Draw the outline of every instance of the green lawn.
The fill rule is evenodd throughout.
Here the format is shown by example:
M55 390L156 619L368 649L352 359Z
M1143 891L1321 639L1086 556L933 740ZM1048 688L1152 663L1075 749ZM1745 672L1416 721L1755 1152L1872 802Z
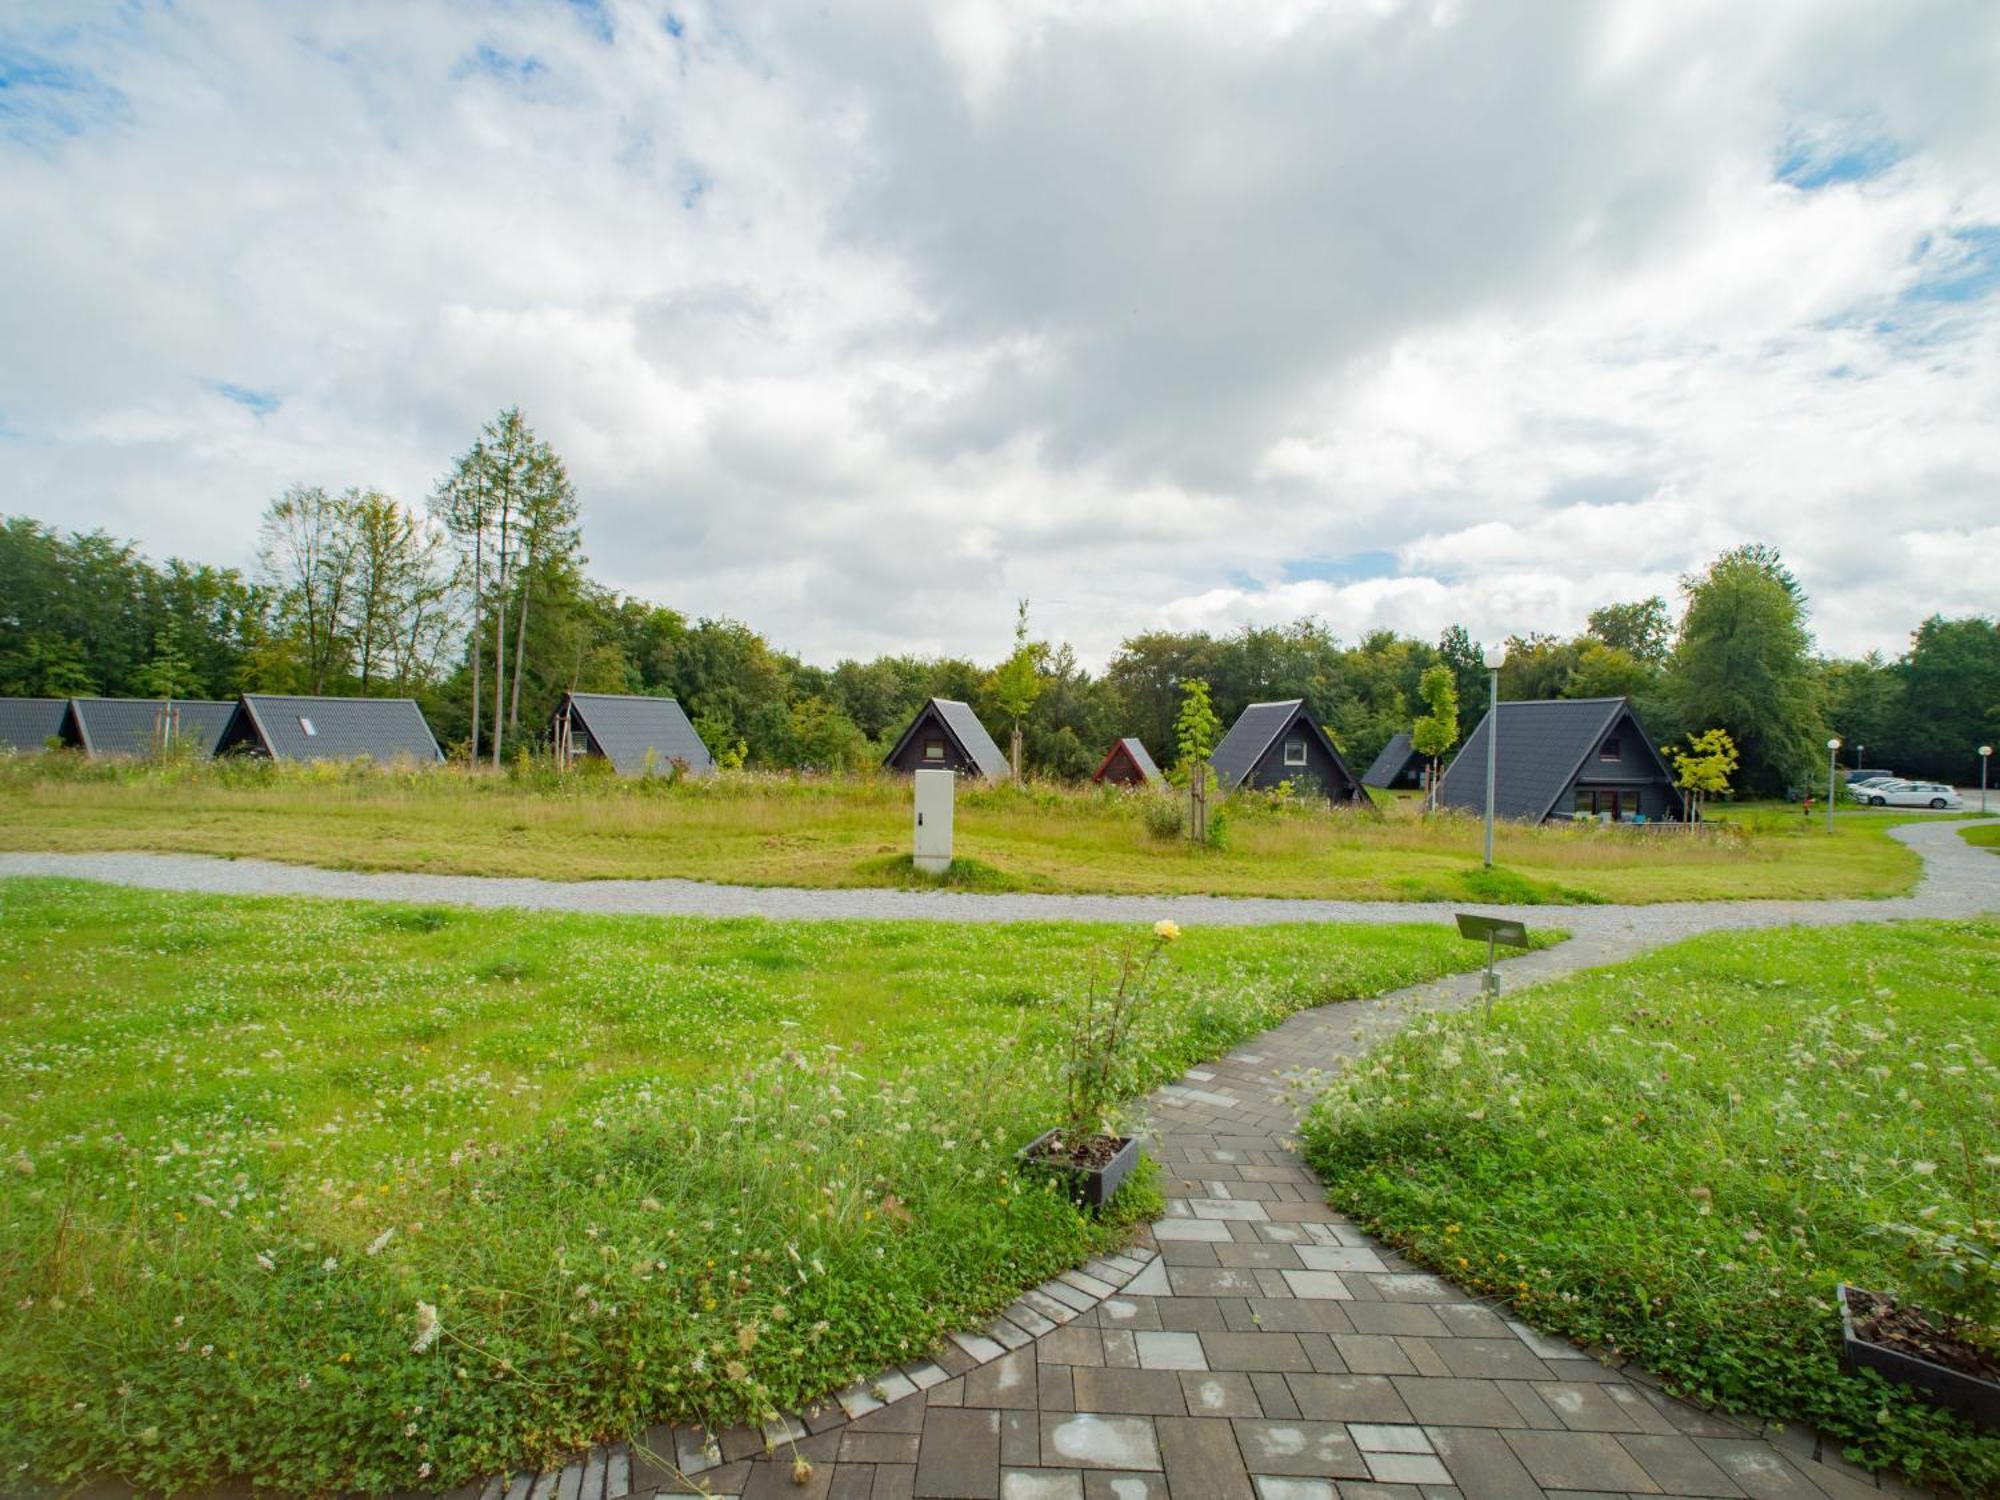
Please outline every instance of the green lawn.
M1978 847L2000 852L2000 823L1961 829L1961 836L1968 842Z
M1107 927L617 919L144 893L71 882L0 880L0 1474L53 1479L108 1467L159 1490L194 1488L237 1474L294 1492L444 1485L672 1417L732 1421L814 1398L934 1343L1119 1235L1012 1170L1012 1152L1054 1118L1056 1008L1094 961L1133 936ZM1304 1006L1366 995L1474 964L1481 954L1443 927L1301 927L1190 931L1169 949L1165 986L1122 1087L1137 1091ZM438 1310L436 1346L418 1354L428 1306Z
M2000 1434L1978 1431L1872 1376L1846 1376L1837 1365L1836 1283L1907 1290L1910 1264L1875 1226L1898 1222L1944 1227L1984 1217L1989 1245L2000 1170L2000 922L1983 920L1707 937L1525 994L1494 1009L1430 1021L1397 1039L1334 1087L1307 1124L1308 1154L1339 1204L1422 1261L1472 1287L1506 1297L1535 1325L1623 1350L1682 1391L1742 1413L1807 1422L1842 1440L1860 1461L1952 1484L1965 1495L2000 1493Z
M676 876L733 883L842 887L909 884L909 786L891 777L821 779L734 774L673 785L539 771L510 776L227 763L159 768L84 764L67 755L0 763L0 849L144 849L258 857L327 866L572 879ZM1479 821L1461 816L1421 819L1406 800L1377 814L1280 803L1258 794L1220 804L1225 847L1203 850L1147 830L1147 799L1109 790L1038 785L961 790L956 817L957 847L979 889L1461 901L1640 902L1746 898L1884 897L1908 893L1920 872L1917 857L1888 836L1898 817L1843 814L1833 835L1792 809L1728 809L1729 829L1697 835L1616 827L1500 827L1494 872L1481 869Z

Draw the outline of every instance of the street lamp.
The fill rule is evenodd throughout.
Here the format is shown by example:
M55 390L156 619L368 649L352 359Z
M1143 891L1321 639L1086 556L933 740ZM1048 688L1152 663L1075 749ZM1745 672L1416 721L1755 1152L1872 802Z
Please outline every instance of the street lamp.
M1981 759L1981 786L1980 809L1983 816L1987 810L1988 767L1993 748L1991 744L1984 744L1978 747L1978 753Z
M1499 674L1506 661L1505 644L1495 644L1484 651L1483 660L1490 677L1489 713L1487 724L1485 820L1484 833L1484 866L1490 869L1493 863L1497 758L1497 718Z
M1842 742L1838 737L1828 738L1827 745L1829 753L1828 789L1826 814L1827 830L1831 835L1834 828L1835 782L1837 767L1836 756Z

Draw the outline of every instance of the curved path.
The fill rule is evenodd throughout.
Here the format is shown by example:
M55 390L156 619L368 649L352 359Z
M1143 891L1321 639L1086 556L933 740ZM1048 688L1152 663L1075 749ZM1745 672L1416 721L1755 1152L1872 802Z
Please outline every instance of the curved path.
M332 870L252 859L233 860L204 855L130 852L56 853L0 853L0 876L55 876L158 889L241 895L291 895L613 915L756 917L790 920L907 919L958 922L1064 921L1093 922L1152 921L1166 916L1185 924L1238 925L1331 921L1365 923L1447 921L1467 904L1162 895L975 894L966 892L737 886L676 879L560 882L526 878ZM1922 855L1926 872L1916 895L1878 900L1762 900L1664 903L1639 906L1511 906L1498 909L1513 917L1560 926L1583 938L1633 936L1643 945L1716 928L1829 923L1971 913L1995 909L2000 893L2000 859L1957 836L1965 821L1912 823L1891 832Z
M818 1500L1557 1500L1591 1494L1815 1500L1918 1493L1850 1467L1810 1432L1744 1424L1664 1395L1644 1371L1534 1333L1496 1307L1405 1261L1332 1210L1291 1142L1314 1072L1362 1051L1421 1011L1473 1003L1478 977L1461 974L1368 1002L1304 1011L1145 1100L1148 1146L1162 1165L1169 1210L1128 1248L1026 1293L986 1328L957 1335L931 1357L877 1375L762 1430L656 1427L552 1470L495 1477L462 1500L604 1500L685 1494ZM918 917L949 920L1413 921L1446 917L1452 908L1426 905L758 890L676 882L561 885L451 877L357 875L177 856L0 854L0 875L61 875L172 889L371 898L573 910L788 917ZM1951 823L1897 829L1926 860L1918 893L1900 900L1505 909L1512 915L1569 928L1575 940L1507 963L1508 987L1614 960L1702 930L2000 913L2000 857L1964 844Z

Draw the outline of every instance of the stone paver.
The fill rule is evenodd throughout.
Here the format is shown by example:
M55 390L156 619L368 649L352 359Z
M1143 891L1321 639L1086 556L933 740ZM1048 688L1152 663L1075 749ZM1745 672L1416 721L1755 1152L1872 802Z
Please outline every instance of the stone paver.
M675 1494L853 1500L1577 1500L1588 1494L1826 1500L1885 1490L1842 1463L1826 1464L1811 1433L1760 1433L1673 1400L1408 1263L1334 1212L1291 1147L1298 1112L1291 1076L1360 1052L1422 1010L1477 1003L1475 976L1455 976L1372 1002L1302 1012L1146 1100L1146 1132L1170 1205L1130 1248L1024 1293L998 1322L759 1431L653 1427L636 1444L597 1449L561 1470L494 1478L478 1500L643 1500ZM0 874L56 874L178 888L603 910L789 917L923 916L949 920L1100 919L1417 921L1447 913L1422 906L1131 898L981 897L878 891L743 891L684 882L549 883L347 874L174 856L5 854ZM1902 901L1513 909L1508 914L1571 929L1572 942L1508 962L1507 987L1605 962L1704 930L2000 911L2000 859L1962 843L1953 824L1919 824L1896 832L1927 858L1919 895Z

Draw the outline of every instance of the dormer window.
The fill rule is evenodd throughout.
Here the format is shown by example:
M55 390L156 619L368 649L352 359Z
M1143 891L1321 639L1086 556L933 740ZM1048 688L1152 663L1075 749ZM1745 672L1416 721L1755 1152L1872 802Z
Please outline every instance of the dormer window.
M1301 738L1293 738L1285 741L1283 761L1286 766L1305 766L1307 762L1307 748L1305 740Z
M926 762L942 762L945 758L945 746L942 740L930 740L924 743L923 757Z
M1617 762L1622 759L1621 746L1619 737L1613 736L1603 742L1599 751L1599 760L1603 762Z
M303 734L308 737L316 737L317 731L313 720L309 717L301 715L298 721Z

